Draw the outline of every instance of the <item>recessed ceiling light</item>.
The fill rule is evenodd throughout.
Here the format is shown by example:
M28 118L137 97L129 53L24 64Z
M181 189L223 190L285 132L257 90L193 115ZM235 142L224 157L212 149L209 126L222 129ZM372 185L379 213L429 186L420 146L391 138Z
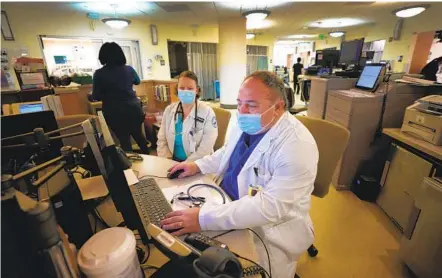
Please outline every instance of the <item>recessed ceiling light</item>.
M327 28L345 27L350 26L358 25L364 23L365 23L365 21L361 19L353 18L331 18L333 19L328 19L320 20L313 22L309 24L310 27Z
M253 10L251 11L245 12L244 11L243 16L247 18L247 20L264 20L269 14L270 16L270 11L264 10Z
M246 35L246 39L251 39L255 38L256 34L254 33L247 33Z
M406 7L393 11L393 15L394 13L397 17L406 18L412 17L417 15L423 12L427 9L428 9L429 5L418 5L416 6L412 6Z
M332 37L340 37L344 35L346 33L343 31L332 31L334 32L330 32L329 35Z
M286 38L297 39L310 38L314 38L318 36L317 34L295 34L297 35L292 35L286 36Z
M103 21L102 22L114 29L122 29L128 26L131 22L130 20L122 18L105 18L101 20Z

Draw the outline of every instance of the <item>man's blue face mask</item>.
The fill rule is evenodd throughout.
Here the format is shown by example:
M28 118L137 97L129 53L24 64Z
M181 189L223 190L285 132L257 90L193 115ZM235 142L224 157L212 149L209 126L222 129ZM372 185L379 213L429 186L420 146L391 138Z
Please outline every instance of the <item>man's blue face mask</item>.
M271 107L261 114L241 114L237 111L238 124L240 129L244 132L250 135L258 134L264 130L273 120L274 118L265 126L262 126L262 121L261 123L262 116L275 106L275 104L271 106Z

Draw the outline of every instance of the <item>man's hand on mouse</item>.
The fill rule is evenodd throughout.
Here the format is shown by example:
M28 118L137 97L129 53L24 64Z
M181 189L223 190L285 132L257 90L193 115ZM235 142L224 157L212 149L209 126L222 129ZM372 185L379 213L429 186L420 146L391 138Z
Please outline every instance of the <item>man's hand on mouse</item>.
M166 230L171 230L180 229L172 233L172 235L177 236L183 235L183 234L200 232L201 230L199 222L199 214L200 208L197 207L173 212L167 214L166 219L162 220L160 224L161 224L162 229Z
M192 176L200 172L201 172L198 166L195 162L183 162L181 163L176 165L169 169L168 172L171 174L179 170L183 170L184 172L181 173L178 177L178 178L182 178Z

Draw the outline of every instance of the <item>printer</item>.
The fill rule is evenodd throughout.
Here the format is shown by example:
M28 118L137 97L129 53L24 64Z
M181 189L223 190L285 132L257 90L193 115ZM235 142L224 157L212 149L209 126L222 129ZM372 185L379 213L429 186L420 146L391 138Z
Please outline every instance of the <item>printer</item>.
M406 108L405 114L401 130L403 132L438 146L442 144L442 96L438 95L432 95L425 97L418 100L412 105Z

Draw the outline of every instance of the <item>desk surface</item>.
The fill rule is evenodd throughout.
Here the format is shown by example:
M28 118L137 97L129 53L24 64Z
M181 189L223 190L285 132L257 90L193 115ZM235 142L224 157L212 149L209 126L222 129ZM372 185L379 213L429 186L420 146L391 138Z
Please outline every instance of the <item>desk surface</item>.
M258 260L252 234L246 230L238 230L219 237L218 240L227 244L231 250L246 258L256 261ZM178 162L156 156L142 155L143 161L133 163L132 168L137 176L146 178L150 175L153 175L161 177L166 177L167 173L167 170ZM197 176L180 179L171 180L166 178L158 178L153 177L161 188L165 188L182 184L188 184L198 180L201 180L206 183L214 185L213 180L207 176L201 175L195 175ZM99 209L103 217L112 225L116 225L122 220L121 215L115 211L113 204L109 204L109 202L104 202ZM166 263L169 259L161 253L151 244L151 254L147 262L148 265L159 267ZM103 193L105 183L97 183L93 189ZM223 231L212 231L206 233L210 236L214 236ZM242 261L245 266L250 266L250 263ZM145 271L148 276L154 272ZM90 189L87 193L93 194Z
M384 128L382 132L392 138L402 142L418 150L438 159L442 161L442 146L437 146L412 136L405 133L401 132L399 128Z

